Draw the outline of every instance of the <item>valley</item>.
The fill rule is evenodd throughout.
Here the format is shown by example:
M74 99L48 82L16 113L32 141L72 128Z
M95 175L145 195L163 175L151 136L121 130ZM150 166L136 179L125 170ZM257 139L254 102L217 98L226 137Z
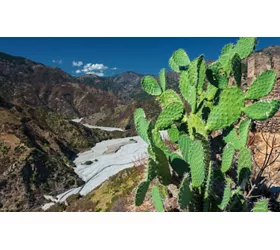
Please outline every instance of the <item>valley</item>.
M143 169L134 167L140 159L141 165L145 165L147 145L136 133L133 118L134 111L138 108L144 109L148 118L155 120L160 111L160 104L142 90L141 85L141 79L144 75L133 72L126 72L110 77L101 77L94 75L72 76L57 67L51 67L20 57L0 53L0 211L38 211L47 210L80 211L83 202L93 199L94 211L98 210L103 211L112 209L112 200L120 202L124 195L130 202L125 204L128 211L135 211L127 195L134 191L144 174ZM243 61L243 69L242 88L247 89L257 74L266 69L272 69L276 71L278 80L270 97L280 98L279 82L280 76L280 46L273 46L254 53L248 59ZM114 178L126 179L127 185L121 190L112 187L117 198L108 191L108 206L98 207L97 201L92 198L100 191L105 200L104 185L107 187ZM276 133L280 131L279 112L275 117L263 122L257 122L255 126L257 132L263 132ZM166 72L167 86L178 91L178 74L173 72ZM130 175L136 178L134 182L126 175ZM74 196L74 203L68 207L69 199L73 202ZM149 197L145 206L150 206ZM85 211L91 211L87 204ZM243 80L248 77L248 81Z

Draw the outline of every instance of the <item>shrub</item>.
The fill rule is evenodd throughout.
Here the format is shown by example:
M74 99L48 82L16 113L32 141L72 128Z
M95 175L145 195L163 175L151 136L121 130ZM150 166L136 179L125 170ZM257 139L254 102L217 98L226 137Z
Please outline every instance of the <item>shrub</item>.
M180 95L171 89L167 89L164 69L160 70L159 81L150 76L145 76L142 80L142 87L149 94L155 96L162 109L155 122L146 119L144 110L140 108L135 111L134 120L137 132L148 145L149 158L146 167L146 177L140 184L136 192L135 203L138 206L142 204L149 186L155 177L163 185L175 184L178 189L178 205L182 211L268 211L270 201L264 197L259 198L262 193L257 182L251 177L252 163L251 151L247 144L248 135L252 121L268 119L276 113L280 106L280 100L270 100L262 101L261 98L269 94L273 88L276 81L276 73L272 70L265 71L260 74L245 93L241 90L242 68L242 60L246 58L254 51L256 44L256 38L241 38L235 44L229 44L224 47L218 60L207 66L202 55L191 62L186 52L182 49L175 51L169 60L170 67L180 75L179 84ZM177 146L178 150L172 152L170 148L164 142L160 134L160 130L167 130L169 137ZM157 187L153 187L153 198L158 211L163 211L162 199Z

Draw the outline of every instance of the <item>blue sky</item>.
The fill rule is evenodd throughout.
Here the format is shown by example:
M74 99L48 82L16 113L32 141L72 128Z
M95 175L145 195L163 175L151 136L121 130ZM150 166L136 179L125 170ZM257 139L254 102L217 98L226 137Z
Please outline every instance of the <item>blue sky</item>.
M109 76L121 73L127 71L133 71L145 74L157 74L161 68L169 69L168 64L168 60L171 55L176 49L181 48L185 49L191 59L193 59L203 53L206 59L217 59L221 49L224 45L231 42L235 43L238 38L224 38L219 38L0 38L0 51L17 56L22 56L49 66L56 66L73 75L79 75L87 73L93 73L102 76ZM271 45L280 45L280 38L259 38L257 49L261 49Z

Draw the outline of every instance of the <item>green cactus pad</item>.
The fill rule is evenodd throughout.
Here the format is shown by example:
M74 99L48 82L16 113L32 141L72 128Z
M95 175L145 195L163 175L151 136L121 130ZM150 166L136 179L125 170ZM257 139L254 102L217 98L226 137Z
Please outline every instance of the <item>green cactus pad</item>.
M181 177L185 174L189 172L189 166L185 160L180 156L176 153L175 152L170 155L170 164L173 170Z
M269 203L268 199L261 199L257 201L257 203L256 201L252 210L254 212L268 212L269 210L268 205L269 207Z
M199 187L203 184L205 177L205 164L206 162L204 148L202 142L197 140L193 142L191 147L190 154L190 166L192 182L192 186L195 187Z
M267 95L271 92L273 88L276 81L276 72L273 70L269 70L265 71L259 75L249 88L246 93L245 96L246 99L258 99Z
M189 104L191 107L193 113L195 112L196 108L196 87L192 85L191 85L187 71L183 71L180 75L179 88L184 98Z
M179 147L185 160L188 164L190 164L190 160L191 150L193 142L189 137L188 135L182 135L181 137L180 135L179 142Z
M212 162L210 162L208 169L207 182L206 180L205 188L204 199L203 210L204 212L208 212L209 209L210 197L212 191L213 181L213 171Z
M234 147L230 144L227 144L224 149L222 157L222 161L221 170L224 174L226 172L231 168L232 164L235 151Z
M142 86L142 87L148 94L156 96L160 95L162 92L162 90L155 78L154 78L151 76L146 76L144 77L143 77L141 82Z
M222 200L218 206L221 210L225 210L228 205L231 198L231 181L232 180L228 179L226 180L226 184L224 188L224 191Z
M184 110L184 106L180 103L176 102L173 102L168 105L163 109L158 118L155 125L155 128L159 130L168 128L173 122L174 121L179 120L182 116Z
M225 54L231 52L231 50L232 50L234 45L231 43L230 43L226 45L222 48L221 54Z
M234 53L238 53L241 59L245 59L247 57L255 50L257 39L255 38L245 37L243 37L239 39L233 49Z
M193 131L200 134L205 137L207 137L207 133L205 127L205 122L200 118L196 115L191 113L188 119L188 124L189 134L191 139L194 139Z
M156 155L156 173L161 184L165 185L169 185L171 182L171 175L169 165L167 158L165 154L160 148L154 147L154 149L153 149Z
M161 87L164 92L166 89L166 80L165 73L165 69L164 68L162 69L161 70L159 74L159 78Z
M164 143L161 136L159 131L155 129L152 130L152 136L151 134L153 146L155 146L159 148L168 156L170 155L170 151L169 149Z
M280 105L280 101L276 100L263 100L265 101L260 101L246 107L245 107L244 111L246 115L250 118L254 120L265 120L275 115L275 114L279 109Z
M210 131L217 130L229 126L235 122L239 117L241 113L242 109L244 105L244 96L241 90L237 87L228 87L221 92L219 101L218 105L214 106L212 110L209 115L209 117L207 123L206 129Z
M191 63L188 70L189 81L191 85L197 87L199 79L199 73L200 65L203 59L203 57L202 55L200 56L191 62Z
M189 175L186 175L183 179L180 185L180 186L178 194L178 202L181 209L186 209L191 201L192 197L192 194L190 186Z
M159 101L163 107L164 108L168 106L170 104L176 102L180 103L182 106L183 108L183 104L181 98L179 96L174 90L169 89L165 91L164 91L158 98Z
M156 177L156 172L157 164L151 157L150 159L149 157L148 162L146 169L146 180L150 182Z
M138 206L142 205L144 200L149 187L150 182L148 181L144 181L140 183L136 191L135 200L135 205Z
M139 108L135 111L134 115L134 119L135 127L139 135L145 142L149 143L148 133L147 133L150 123L149 121L145 119L145 114L143 109Z
M251 123L251 120L247 118L245 119L240 122L239 129L239 135L242 148L243 147L245 147L247 143L248 135Z
M203 59L200 64L199 71L199 76L197 88L197 91L199 95L202 93L205 81L206 65L205 61Z
M251 174L252 164L252 158L251 153L249 149L245 147L241 148L238 160L238 166L237 168L238 182L240 186L244 181L246 181L249 176L250 172Z
M211 84L220 89L223 89L227 87L228 81L226 72L223 68L220 62L219 61L210 65L206 71L206 74L208 79ZM227 56L226 59L228 60Z
M175 51L169 60L169 65L172 70L176 72L180 72L180 67L184 66L188 66L190 64L190 60L186 52L182 49L179 49Z
M153 186L152 191L152 199L155 206L157 212L164 212L164 208L160 192L159 188L157 186Z
M168 135L171 141L173 142L177 142L179 140L180 134L180 133L177 127L175 127L177 126L173 124L170 129L167 130Z
M233 145L231 146L233 146L235 150L240 150L241 148L241 143L236 131L237 130L233 127L235 126L231 126L227 128L226 128L223 133L223 139L226 143L231 144Z
M241 84L242 73L241 64L241 59L239 55L237 54L236 53L233 57L231 62L232 70L237 86L240 86Z
M218 88L217 88L213 85L212 84L208 84L207 87L205 95L207 100L210 101L214 100L215 97L218 90Z

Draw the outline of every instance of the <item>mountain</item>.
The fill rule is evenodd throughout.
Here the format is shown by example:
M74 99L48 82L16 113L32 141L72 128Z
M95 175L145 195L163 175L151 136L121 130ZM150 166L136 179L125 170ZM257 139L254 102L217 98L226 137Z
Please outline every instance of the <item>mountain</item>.
M27 106L23 108L7 102L2 98L0 98L0 199L0 211L31 211L39 207L45 201L43 195L56 195L81 184L82 182L73 171L74 166L73 161L79 152L91 148L98 142L103 140L121 136L121 132L108 132L97 129L90 129L82 125L65 119L60 115L44 107L39 107L35 108Z
M25 58L12 56L4 53L0 53L0 96L6 99L6 101L19 105L29 105L35 107L48 107L53 111L59 113L68 118L72 118L88 116L94 114L99 113L101 118L111 114L118 105L118 98L113 94L96 87L83 84L78 80L60 69L56 67L49 67L39 63L34 62Z

